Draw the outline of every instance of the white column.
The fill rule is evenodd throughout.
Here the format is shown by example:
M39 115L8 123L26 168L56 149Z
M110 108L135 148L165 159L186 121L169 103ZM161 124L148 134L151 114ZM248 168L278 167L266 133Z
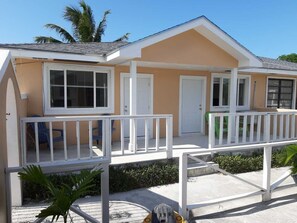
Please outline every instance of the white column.
M130 115L132 115L132 116L137 114L137 62L135 61L131 61L130 64L130 96L129 94L130 100ZM131 119L130 122L130 138L129 147L130 151L136 151L137 147L136 142L137 137L136 132L136 120Z
M238 74L238 70L237 68L233 68L231 71L231 75L230 92L230 113L236 113L236 105L237 103L236 104L237 99L236 94L237 96L237 84Z
M230 105L229 112L232 113L236 113L237 99L237 86L238 74L238 70L237 68L233 68L231 71L231 77L230 90L230 94L229 98L230 100L229 107ZM235 139L235 119L234 115L232 118L232 115L229 119L231 123L231 141L234 141Z

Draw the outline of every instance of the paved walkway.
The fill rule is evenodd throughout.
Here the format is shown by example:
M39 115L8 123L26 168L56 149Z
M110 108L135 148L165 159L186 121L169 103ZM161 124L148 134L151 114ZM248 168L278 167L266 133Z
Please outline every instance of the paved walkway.
M214 205L194 210L192 213L193 217L191 222L208 223L250 223L263 223L267 222L280 223L297 223L297 188L296 186L277 191L273 195L273 199L268 202L261 202L261 196L256 196L244 199L227 202ZM161 203L165 203L178 210L178 184L171 184L171 185L135 190L123 193L118 193L110 195L110 201L128 201L127 206L115 206L116 219L111 218L112 222L140 222L147 213L146 209L151 210L157 205ZM255 188L228 176L220 174L214 174L197 177L189 178L188 182L188 204L216 198L250 192L255 190ZM239 174L239 176L250 181L261 185L262 179L262 172L250 172L252 173ZM91 208L94 204L98 205L100 201L100 197L83 198L78 202L82 208ZM285 172L288 168L281 168L272 170L272 182ZM20 221L15 221L24 208L17 208L13 210L13 216L14 222L22 222ZM134 214L129 216L126 212L130 213L127 208L130 204L136 207ZM282 185L293 185L293 180L289 177ZM138 221L134 218L138 212L144 214L137 216ZM27 216L32 214L27 211ZM113 212L111 209L111 217ZM143 208L137 205L143 206Z

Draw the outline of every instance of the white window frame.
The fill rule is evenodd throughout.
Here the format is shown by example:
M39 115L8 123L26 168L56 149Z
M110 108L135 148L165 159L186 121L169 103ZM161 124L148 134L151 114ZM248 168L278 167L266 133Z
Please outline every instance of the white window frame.
M43 107L45 115L49 115L72 114L95 114L110 113L114 113L114 67L98 66L76 65L69 64L51 63L44 63L43 68ZM107 73L108 89L107 88L108 96L108 107L80 108L67 108L65 103L64 106L66 107L50 107L50 70L64 70L64 79L66 70L83 71L90 71L95 73L98 72ZM65 88L64 97L67 92ZM95 101L95 96L94 99Z
M226 78L230 79L230 86L231 84L231 74L229 74L223 73L225 74L219 73L212 73L211 76L211 84L210 91L211 89L210 96L211 94L210 101L210 111L229 111L230 107L230 101L228 106L213 106L213 88L214 78ZM246 102L245 105L241 106L238 106L237 104L236 109L239 111L250 110L250 104L251 84L251 79L250 75L245 75L239 74L237 79L246 79L247 81L247 88L245 91L245 97L244 101ZM220 102L222 102L222 87L220 87ZM237 81L237 95L238 93L239 85L239 81ZM239 97L236 97L237 102L235 103L238 104ZM230 91L229 93L229 99L230 97Z
M267 108L268 92L268 80L271 79L278 79L289 80L293 80L293 91L292 104L292 108L291 108L292 110L296 109L296 78L292 78L279 76L267 76L266 81L266 86L265 103L265 108ZM279 108L277 109L281 109L283 108ZM287 109L286 107L285 109Z

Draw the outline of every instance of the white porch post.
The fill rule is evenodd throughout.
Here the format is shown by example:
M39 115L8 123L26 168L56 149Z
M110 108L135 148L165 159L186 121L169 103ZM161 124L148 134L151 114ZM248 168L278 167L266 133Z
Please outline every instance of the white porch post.
M131 61L130 64L130 96L130 115L132 115L132 116L137 114L137 62L135 61ZM136 142L137 137L136 132L136 120L134 119L130 119L130 138L129 147L130 151L136 151L137 147Z
M237 68L233 68L231 71L231 75L230 92L230 97L229 95L230 100L230 104L229 112L232 113L236 113L237 101L237 86L238 74L238 70ZM231 126L231 140L234 141L235 139L235 116L231 117L230 116Z

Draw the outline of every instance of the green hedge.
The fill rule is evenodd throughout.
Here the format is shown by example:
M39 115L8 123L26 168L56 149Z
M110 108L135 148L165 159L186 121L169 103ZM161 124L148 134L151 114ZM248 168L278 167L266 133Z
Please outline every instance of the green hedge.
M165 162L158 162L145 166L126 166L118 167L110 166L110 193L121 192L127 191L140 188L145 188L162 185L170 184L178 182L178 165L172 161ZM259 153L256 153L250 156L238 155L218 155L214 157L213 161L219 164L219 167L231 173L241 173L253 171L262 170L263 166L263 154ZM44 200L50 197L49 196L44 188L32 184L26 183L23 186L23 197L27 200ZM55 184L59 185L70 182L70 176L65 174L63 175L51 175L50 177ZM279 167L283 166L280 160L281 152L277 151L272 153L272 167ZM95 186L91 195L96 195L100 194L100 176L94 179Z
M170 184L178 182L178 165L171 161L165 162L167 163L160 162L152 164L145 166L130 166L118 167L110 166L110 193L121 192L127 191L139 188L146 188L161 185ZM46 192L45 188L40 187L30 183L23 183L23 196L25 200L45 200L49 198L49 194ZM64 174L60 175L50 175L51 180L57 185L66 184L70 182L70 178L69 175ZM100 195L100 176L94 179L95 186L91 195Z
M213 161L218 164L220 168L226 170L226 171L234 174L235 173L242 173L261 170L263 169L263 153L254 153L254 154L250 156L242 155L218 155L214 157ZM274 168L283 166L281 159L281 151L276 151L272 153L272 161L271 166Z

